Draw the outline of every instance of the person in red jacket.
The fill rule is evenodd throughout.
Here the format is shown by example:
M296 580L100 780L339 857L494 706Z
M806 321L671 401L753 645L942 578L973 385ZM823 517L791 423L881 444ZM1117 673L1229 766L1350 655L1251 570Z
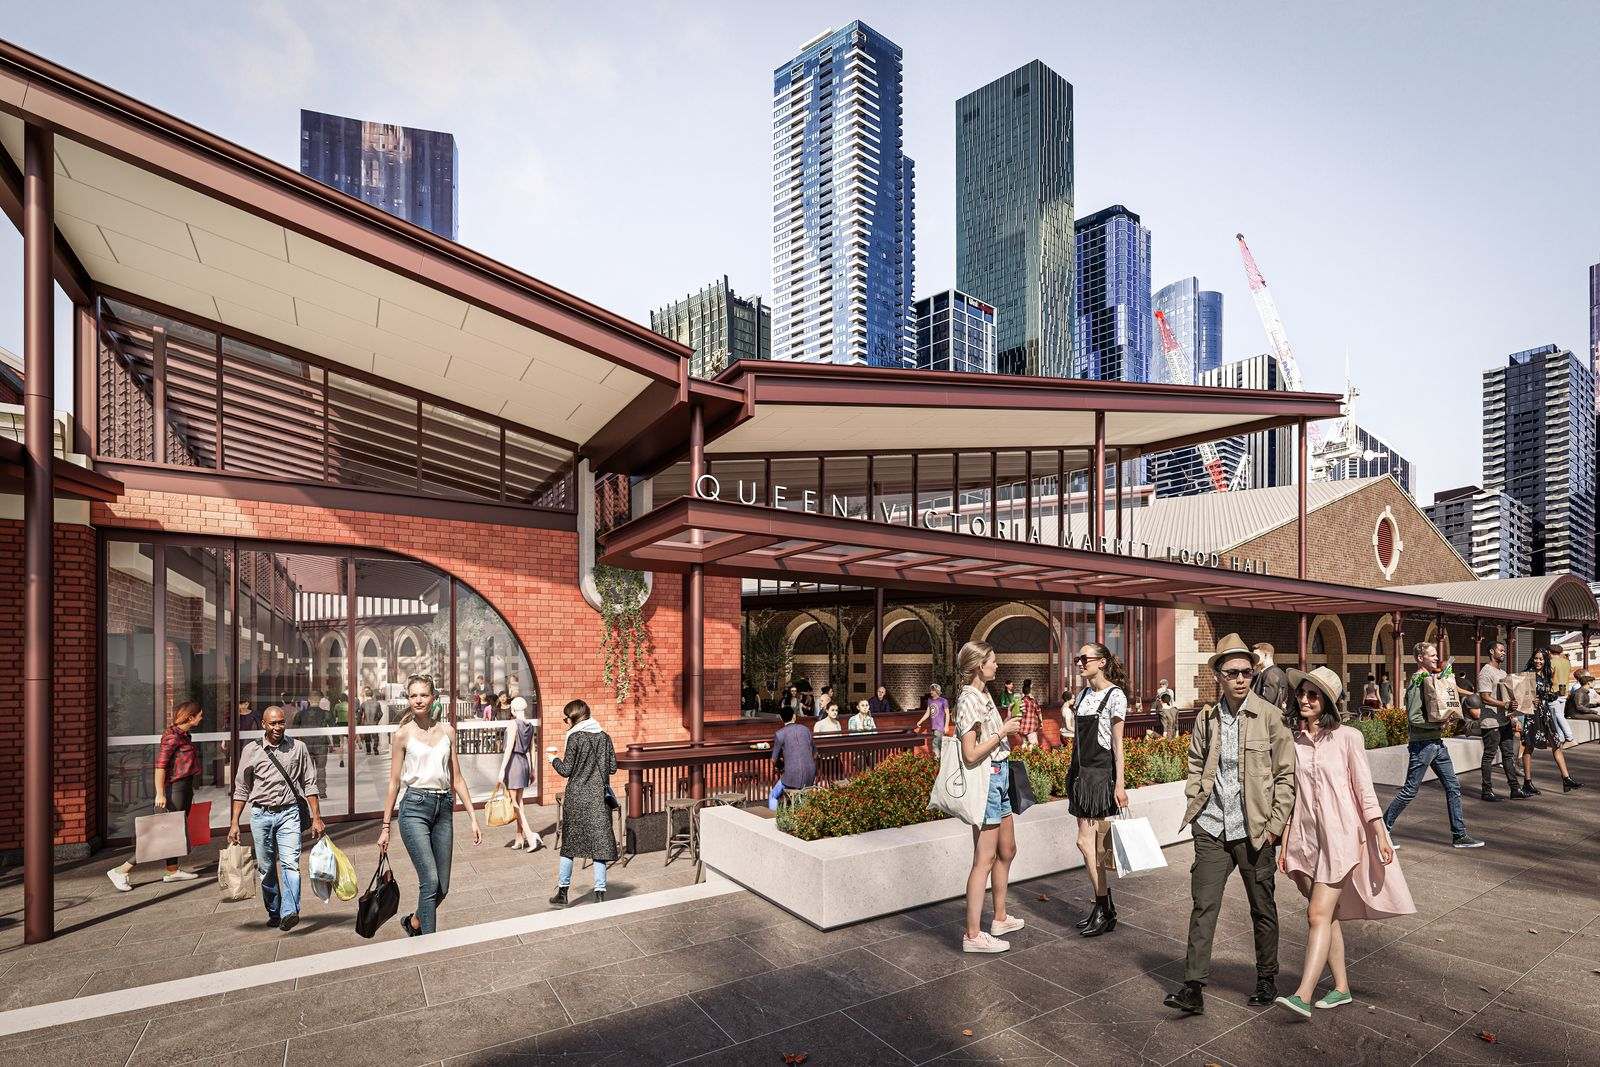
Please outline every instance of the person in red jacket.
M155 810L160 811L179 811L187 813L191 805L202 767L198 749L189 735L201 722L203 713L198 703L191 699L180 703L174 710L172 723L162 735L155 763ZM129 877L136 864L132 858L106 872L107 876L119 892L131 892L132 886ZM192 872L180 870L176 859L167 861L163 882L194 881L198 876Z

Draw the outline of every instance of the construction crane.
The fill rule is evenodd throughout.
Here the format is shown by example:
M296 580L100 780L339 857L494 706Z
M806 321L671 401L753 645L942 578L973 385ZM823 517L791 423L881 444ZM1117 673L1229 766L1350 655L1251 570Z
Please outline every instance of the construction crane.
M1163 312L1159 309L1154 312L1166 365L1168 381L1177 384L1193 384L1193 374L1190 362L1177 340ZM1205 469L1217 492L1227 492L1231 486L1228 473L1214 443L1206 442L1196 446Z
M1243 234L1235 233L1252 296L1270 344L1283 372L1288 390L1297 392L1304 391L1304 382L1273 298ZM1323 443L1324 435L1320 424L1309 425L1309 451L1314 454Z

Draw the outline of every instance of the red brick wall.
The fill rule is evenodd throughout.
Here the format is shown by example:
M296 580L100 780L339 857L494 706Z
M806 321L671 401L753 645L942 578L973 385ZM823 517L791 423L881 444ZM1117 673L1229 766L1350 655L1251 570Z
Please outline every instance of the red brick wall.
M677 575L657 574L645 617L653 648L645 676L625 708L617 708L604 681L600 617L584 600L577 584L576 534L448 519L397 517L382 514L131 490L115 503L94 505L95 526L145 529L384 549L427 562L469 584L501 614L527 650L546 712L545 743L556 743L561 733L555 712L574 696L587 700L620 749L633 742L686 739L682 713L682 581ZM739 579L706 579L705 696L708 717L738 716L740 650ZM546 796L553 795L554 773L540 760Z
M96 554L94 533L89 527L59 524L55 528L54 658L53 717L55 844L85 843L94 830L98 811L97 723L95 689L97 683ZM22 843L23 741L23 608L24 592L22 523L0 519L0 854L19 850Z

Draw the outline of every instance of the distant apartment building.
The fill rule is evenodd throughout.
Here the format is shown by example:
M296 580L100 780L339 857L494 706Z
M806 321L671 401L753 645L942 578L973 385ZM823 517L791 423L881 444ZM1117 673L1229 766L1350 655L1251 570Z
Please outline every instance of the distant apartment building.
M690 373L697 378L712 379L731 363L740 359L771 359L771 310L759 297L739 298L725 276L698 291L650 313L650 326L653 331L694 348Z
M1436 493L1433 504L1422 510L1468 564L1479 579L1526 577L1532 574L1533 520L1531 511L1506 493L1486 491L1475 485Z
M1220 367L1222 362L1223 295L1219 292L1200 289L1198 279L1189 277L1163 287L1152 296L1152 311L1162 312L1190 368L1188 384L1201 382L1201 376ZM1175 381L1166 364L1166 359L1158 338L1152 350L1150 381Z
M1074 377L1139 382L1150 380L1151 352L1155 327L1151 306L1150 275L1150 231L1143 226L1138 215L1121 205L1115 205L1076 220L1074 228L1076 246L1075 279L1077 297L1073 352Z
M1570 573L1586 581L1596 580L1596 431L1594 379L1587 362L1552 344L1511 354L1505 365L1483 372L1483 455L1484 489L1508 494L1530 510L1533 524L1532 574Z
M902 153L902 53L900 47L859 20L814 38L773 74L772 351L776 359L881 366L910 366L915 361L910 298L914 274L913 162Z
M1003 373L1066 377L1072 374L1075 286L1073 123L1073 86L1037 59L959 99L956 105L956 288L997 308L998 370Z
M458 234L458 152L453 134L344 117L302 109L300 113L300 173L453 241Z
M1344 428L1344 439L1325 442L1312 464L1312 479L1330 481L1392 475L1408 495L1414 495L1414 472L1412 463L1381 438L1350 420L1343 420L1335 425Z
M1229 484L1244 488L1266 488L1294 483L1296 455L1293 428L1280 428L1227 439L1215 444L1229 474ZM1214 481L1207 475L1198 449L1185 448L1158 456L1153 464L1153 478L1158 498L1191 495L1214 491ZM1198 385L1240 389L1287 390L1287 382L1277 358L1270 354L1263 354L1223 364L1200 375Z
M919 369L981 373L996 373L996 310L993 306L954 289L936 293L918 300L914 307L917 343L916 364Z

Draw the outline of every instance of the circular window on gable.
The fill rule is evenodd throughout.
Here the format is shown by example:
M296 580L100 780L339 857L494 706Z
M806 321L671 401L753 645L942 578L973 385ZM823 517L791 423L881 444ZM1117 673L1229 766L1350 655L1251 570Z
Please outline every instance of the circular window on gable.
M1385 580L1392 580L1404 547L1397 524L1391 508L1386 507L1377 519L1371 540L1377 565Z

